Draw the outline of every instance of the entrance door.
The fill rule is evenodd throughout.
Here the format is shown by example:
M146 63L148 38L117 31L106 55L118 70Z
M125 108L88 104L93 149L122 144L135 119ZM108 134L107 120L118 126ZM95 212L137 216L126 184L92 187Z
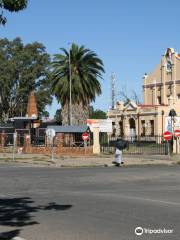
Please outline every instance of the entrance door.
M130 118L129 120L130 132L129 130L130 137L132 141L135 139L136 131L135 121L134 118Z

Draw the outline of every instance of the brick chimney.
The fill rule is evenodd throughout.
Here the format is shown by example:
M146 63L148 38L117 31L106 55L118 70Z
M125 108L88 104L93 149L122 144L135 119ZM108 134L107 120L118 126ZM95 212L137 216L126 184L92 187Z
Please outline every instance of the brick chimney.
M29 117L38 117L38 113L37 108L36 100L34 92L32 91L29 96L28 99L27 112L26 116Z

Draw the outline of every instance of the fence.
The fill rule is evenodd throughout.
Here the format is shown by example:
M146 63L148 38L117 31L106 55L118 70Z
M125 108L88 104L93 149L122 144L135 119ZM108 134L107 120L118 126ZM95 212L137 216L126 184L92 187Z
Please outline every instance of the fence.
M170 146L164 141L162 136L125 136L121 139L127 140L129 144L129 149L123 150L124 154L129 154L134 155L138 154L145 155L165 155L169 153L169 148L172 153L172 141ZM82 133L61 133L56 135L55 139L53 141L53 146L59 146L65 148L67 152L69 148L78 149L82 150L85 146L89 147L93 145L93 134L91 134L89 139L86 143L82 139ZM0 147L5 149L2 151L11 152L13 149L14 145L14 141L16 141L15 144L18 148L22 148L24 145L24 137L26 134L30 134L29 130L24 129L16 131L18 136L14 140L14 133L10 132L8 133L0 132ZM99 140L100 138L100 149L102 153L114 153L117 137L112 137L105 133L100 133ZM42 134L31 135L31 143L32 147L38 147L40 152L40 146L45 147L52 146L51 142L47 138L42 130Z
M0 146L2 147L6 147L6 148L14 146L14 142L15 140L15 145L19 147L23 147L24 143L24 134L28 132L26 131L24 132L19 132L18 131L17 136L16 140L14 137L14 133L0 133Z
M64 147L79 147L92 146L93 144L93 136L94 135L90 134L89 140L86 142L82 140L82 133L57 133L55 138L54 139L52 144L52 139L48 139L48 137L41 131L42 135L38 130L38 134L36 135L32 135L31 138L31 144L34 146L50 146L48 145L59 146L57 145Z
M125 136L120 138L127 141L128 141L129 145L128 149L124 150L123 151L124 154L132 154L156 155L164 155L168 154L168 144L164 141L162 136L158 135L159 136L136 136L130 137L132 136ZM108 134L101 133L100 136L100 148L102 153L114 153L117 139L117 137L112 137L108 136ZM170 150L172 153L172 144L170 144Z
M89 140L85 142L85 141L82 140L82 133L59 133L61 134L57 134L53 141L53 145L55 146L59 145L63 147L77 147L92 146L93 144L93 136L94 135L90 134ZM31 134L31 142L32 146L43 146L52 145L43 131L38 131L38 134ZM0 145L4 147L14 146L14 132L10 133L4 132L0 134ZM16 143L15 143L18 147L22 147L24 144L25 135L30 135L30 131L25 129L18 129L17 131L16 129L17 136Z
M15 133L0 133L0 151L4 152L5 153L13 153L11 152L17 151L21 151L24 143L24 136L21 134L17 134L16 137L17 135L16 140L14 134ZM16 150L15 149L16 147Z
M46 128L37 128L37 129L34 133L34 135L32 132L31 137L31 144L37 146L46 146Z

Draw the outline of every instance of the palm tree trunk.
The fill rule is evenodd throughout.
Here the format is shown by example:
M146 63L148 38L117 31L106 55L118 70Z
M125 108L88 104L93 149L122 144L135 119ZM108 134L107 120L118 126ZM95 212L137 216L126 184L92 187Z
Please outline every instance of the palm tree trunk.
M79 125L86 124L86 120L88 119L89 115L89 106L83 106L83 104L81 103L79 104L72 104L72 125ZM62 125L69 125L69 105L67 104L65 104L62 109Z

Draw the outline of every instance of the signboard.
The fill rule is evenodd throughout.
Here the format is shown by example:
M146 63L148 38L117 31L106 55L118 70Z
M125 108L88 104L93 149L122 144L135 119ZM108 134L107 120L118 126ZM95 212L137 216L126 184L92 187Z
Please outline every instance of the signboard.
M173 132L173 127L175 129L179 129L180 131L180 117L174 117L174 123L173 120L172 121L171 117L165 117L165 131L168 131ZM173 125L175 126L172 126Z
M171 117L165 117L165 131L173 132L171 131L173 131L172 128L173 130L172 126L172 122Z
M55 135L55 130L51 128L49 128L46 130L46 134L48 137L52 137L52 139Z
M174 136L176 137L180 137L180 130L178 129L174 131Z
M165 132L164 132L163 136L165 140L169 141L170 140L172 139L172 132L167 131Z
M102 132L112 133L112 120L110 119L87 119L87 124L90 128L91 131L93 131L93 127L96 126L98 126L101 133Z
M85 141L89 140L89 134L87 133L83 133L82 135L82 139Z
M17 138L17 133L16 131L13 135L14 143L16 142Z
M49 142L52 143L53 141L53 139L56 134L54 129L50 128L49 128L45 130L47 131L46 132L48 144Z
M54 161L54 157L53 144L54 146L53 140L56 134L55 130L53 128L50 128L46 129L47 140L47 144L51 145L51 160Z

